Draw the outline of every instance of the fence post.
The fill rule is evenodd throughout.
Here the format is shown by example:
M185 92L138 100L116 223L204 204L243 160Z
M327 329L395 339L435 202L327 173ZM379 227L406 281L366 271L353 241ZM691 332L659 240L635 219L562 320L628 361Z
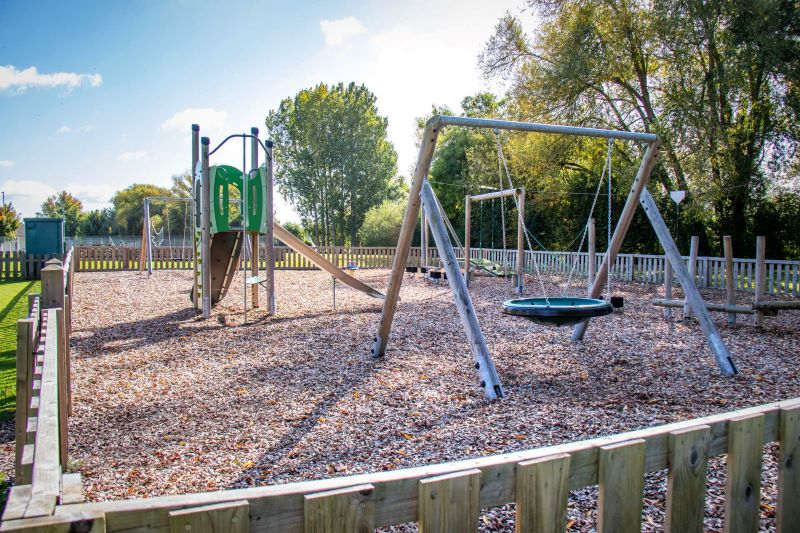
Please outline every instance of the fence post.
M764 430L764 414L753 414L732 418L728 424L728 446L725 513L725 531L732 533L758 531L760 510L762 453Z
M42 309L57 308L63 308L65 293L63 270L61 261L57 259L50 259L41 271L42 300L41 305Z
M726 303L729 305L734 305L736 301L734 273L734 266L732 244L732 240L731 236L723 236L723 243L725 263L725 275L726 297ZM736 324L736 313L728 313L727 322L729 326Z
M665 264L664 287L665 289L664 296L666 300L672 300L673 276L672 264L667 256L665 254ZM672 317L672 312L670 307L664 307L664 317L668 319Z
M646 444L644 440L640 439L599 447L598 482L599 486L598 505L598 525L597 529L599 533L635 533L640 532L645 470L645 454Z
M765 252L765 236L758 236L756 246L756 261L755 284L755 291L754 300L757 304L763 299L765 292L766 273ZM758 327L763 327L764 319L763 311L757 309L754 314L754 325Z
M665 525L665 531L669 533L703 533L705 504L707 456L711 428L707 424L670 432L669 437L669 451L668 460L669 468Z
M696 285L697 264L697 260L699 245L699 236L692 236L691 238L689 266L690 282ZM684 307L684 317L690 317L692 314L688 301L686 297L686 304Z
M800 530L800 508L797 504L800 499L800 465L798 461L800 457L800 406L781 408L779 433L780 443L780 457L778 478L777 525L777 532L784 533Z
M419 506L418 513L419 532L424 533L440 533L460 531L474 531L477 525L480 512L479 500L480 496L480 483L481 471L477 469L463 471L424 479L419 482L418 497Z

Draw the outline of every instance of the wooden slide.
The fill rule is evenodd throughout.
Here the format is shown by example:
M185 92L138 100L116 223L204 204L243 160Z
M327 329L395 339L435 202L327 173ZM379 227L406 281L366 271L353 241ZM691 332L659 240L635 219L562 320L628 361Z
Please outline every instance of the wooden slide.
M315 265L330 274L336 279L352 288L365 293L374 298L384 299L384 295L380 292L351 276L332 263L280 225L274 222L273 226L274 236L298 253L305 257Z

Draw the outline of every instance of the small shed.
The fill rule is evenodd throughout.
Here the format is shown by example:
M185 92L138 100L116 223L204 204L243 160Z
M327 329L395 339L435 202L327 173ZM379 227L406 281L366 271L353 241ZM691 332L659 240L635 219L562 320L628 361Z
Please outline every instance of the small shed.
M37 218L24 218L25 236L25 250L27 254L64 254L64 218L51 218L39 217Z

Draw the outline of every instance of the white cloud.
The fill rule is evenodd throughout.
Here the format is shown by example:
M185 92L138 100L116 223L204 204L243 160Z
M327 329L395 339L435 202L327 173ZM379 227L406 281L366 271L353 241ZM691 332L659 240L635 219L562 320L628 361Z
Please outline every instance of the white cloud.
M228 113L224 111L211 108L188 108L178 112L161 124L161 129L173 129L188 132L192 124L199 124L201 128L201 132L205 130L215 130L220 129L228 118Z
M68 72L57 72L49 74L41 74L35 66L20 70L12 65L0 66L0 91L10 89L24 91L30 87L42 87L46 88L63 87L73 89L85 85L96 87L102 83L102 76L98 74L84 74Z
M143 151L131 151L120 154L117 158L118 159L125 162L132 161L138 161L147 159L148 155L147 151L141 150Z
M106 208L110 206L110 200L116 191L121 188L106 184L100 184L78 183L73 182L68 184L65 189L82 201L84 210L90 210Z
M348 39L357 35L367 33L367 29L363 26L359 20L352 16L350 16L336 20L320 20L320 28L325 37L326 44L330 46L334 46L342 44Z
M57 131L57 133L69 133L73 131L72 128L66 125L62 125Z
M5 180L0 186L1 191L5 192L6 200L12 202L20 216L29 217L35 216L41 205L47 197L58 193L62 189L57 189L47 184L34 180ZM84 210L102 209L110 206L110 199L118 188L107 184L96 184L71 182L62 188L69 192L82 201Z
M15 162L11 160L0 160L0 168L11 168L15 166Z
M39 209L43 201L49 196L58 192L53 187L34 180L6 180L0 187L5 194L6 200L11 202L14 206L18 214L25 217L33 217Z

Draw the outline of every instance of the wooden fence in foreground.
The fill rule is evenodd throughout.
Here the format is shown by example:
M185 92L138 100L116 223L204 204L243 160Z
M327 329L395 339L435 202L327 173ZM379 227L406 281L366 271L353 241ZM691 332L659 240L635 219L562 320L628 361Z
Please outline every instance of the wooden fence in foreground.
M29 312L27 318L17 321L15 442L15 500L7 506L3 518L14 519L52 516L58 504L82 502L81 475L64 473L68 463L68 418L71 413L71 380L69 338L71 332L73 271L72 253L67 253L64 263L52 259L42 270L42 294L29 296Z
M597 530L601 533L640 532L645 474L668 469L665 532L702 532L705 507L707 460L727 453L725 528L727 532L756 532L759 528L763 444L779 442L777 528L780 533L800 532L800 398L621 434L536 449L401 470L253 488L118 501L80 503L79 477L63 473L56 432L58 403L55 383L62 383L56 375L57 345L51 340L59 329L44 310L44 368L39 413L52 412L37 431L30 483L12 487L0 531L183 532L265 532L347 533L416 521L423 533L477 531L481 509L516 502L517 532L552 533L565 531L568 490L599 485Z

